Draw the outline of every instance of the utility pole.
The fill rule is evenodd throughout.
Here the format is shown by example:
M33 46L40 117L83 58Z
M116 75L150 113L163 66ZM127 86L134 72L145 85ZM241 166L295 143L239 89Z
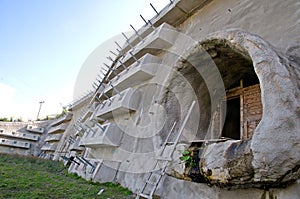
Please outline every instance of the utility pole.
M37 116L37 121L39 119L39 115L41 110L42 104L45 102L43 101L38 102L40 103L40 104Z

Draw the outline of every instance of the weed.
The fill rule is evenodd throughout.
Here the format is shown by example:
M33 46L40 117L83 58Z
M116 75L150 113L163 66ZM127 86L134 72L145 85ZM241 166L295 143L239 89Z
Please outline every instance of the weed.
M104 183L102 184L85 180L75 174L68 174L62 163L48 160L31 157L26 157L13 155L6 155L0 154L0 198L22 198L26 199L39 198L61 198L68 199L79 198L77 199L86 198L108 198L123 199L128 198L128 196L133 194L129 190L113 183ZM104 189L104 191L101 195L97 195L100 189Z

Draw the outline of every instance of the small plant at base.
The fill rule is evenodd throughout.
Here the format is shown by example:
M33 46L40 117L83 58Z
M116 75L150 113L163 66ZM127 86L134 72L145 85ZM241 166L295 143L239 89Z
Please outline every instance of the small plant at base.
M191 151L190 152L187 148L186 150L182 151L179 152L183 155L180 157L180 160L184 161L186 165L186 166L190 167L188 166L192 167L196 167L197 164L196 163L194 159L193 158Z

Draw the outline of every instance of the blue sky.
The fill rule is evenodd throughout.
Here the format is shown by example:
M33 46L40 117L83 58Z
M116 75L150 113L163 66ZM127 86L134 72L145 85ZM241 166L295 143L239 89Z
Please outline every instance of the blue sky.
M163 0L131 0L127 1L121 0L108 1L100 0L25 0L0 0L0 117L8 117L13 116L16 118L21 117L25 120L30 119L35 119L38 111L39 101L45 101L41 111L41 117L52 114L57 113L61 111L61 104L66 105L74 99L74 86L79 72L83 72L88 70L88 68L83 69L84 64L92 52L98 56L104 58L109 54L106 50L113 46L104 42L114 36L126 31L130 30L130 24L134 25L137 29L144 23L138 14L142 14L147 20L156 15L149 5L150 1L159 10L170 1ZM102 45L102 51L93 51ZM86 75L90 79L94 79L94 77ZM96 68L99 66L90 66Z

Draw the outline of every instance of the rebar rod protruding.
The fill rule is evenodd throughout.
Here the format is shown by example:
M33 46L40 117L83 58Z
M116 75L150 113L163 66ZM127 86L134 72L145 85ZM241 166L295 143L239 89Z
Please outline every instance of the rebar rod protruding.
M76 125L79 129L80 132L82 129L83 129L81 125L79 124L75 124L75 127Z
M74 128L79 131L81 131L81 129L76 125L78 124L74 124Z
M119 56L117 54L110 50L109 52L114 55L117 56Z
M148 22L154 31L155 28L151 21L149 19Z
M85 162L93 168L95 168L95 165L92 165L88 160L83 157L81 157Z
M86 127L90 129L90 131L93 131L91 132L95 133L97 132L93 130L95 129L92 129L89 125L85 124Z
M97 79L99 78L101 81L101 82L105 79L98 74L97 75L98 78Z
M113 62L115 61L109 56L105 58L107 58L107 59Z
M104 104L97 95L95 97L98 101L100 104L104 105Z
M131 48L133 48L132 44L130 43L128 38L122 31L122 35L125 37L126 41Z
M145 23L146 26L148 23L142 15L140 13L140 16Z
M121 65L125 70L129 70L122 61L119 60L119 62Z
M155 11L158 16L159 14L159 13L152 4L151 2L150 5L154 11Z
M98 88L97 84L93 83L92 85L94 89L98 89Z
M129 52L130 54L137 63L139 63L139 60L134 56L132 52Z
M103 64L118 77L121 76L116 72L115 71L115 70L105 63Z
M115 43L120 49L121 51L122 49L122 47L118 44L119 43L115 41Z
M102 92L102 96L103 94L110 102L111 104L112 101L109 96L107 96L105 92Z
M120 55L124 58L125 57L124 53L120 52L122 51L120 50L116 48L116 49Z
M133 26L133 25L130 24L131 28L133 29L135 33L138 37L140 40L141 42L143 39L137 31Z
M96 79L100 84L101 86L102 80L103 79L100 79L96 78Z
M103 73L102 71L103 70L106 74L108 71L108 70L104 68L102 68L101 72L102 72L102 74L107 75Z
M117 89L112 85L110 85L114 91L118 94L120 94L120 91Z
M94 120L94 124L98 126L101 130L103 133L105 129L106 128L104 128L99 124L97 120Z

